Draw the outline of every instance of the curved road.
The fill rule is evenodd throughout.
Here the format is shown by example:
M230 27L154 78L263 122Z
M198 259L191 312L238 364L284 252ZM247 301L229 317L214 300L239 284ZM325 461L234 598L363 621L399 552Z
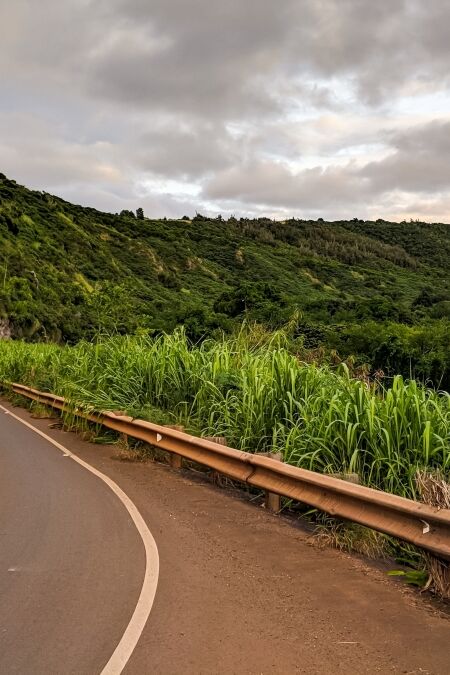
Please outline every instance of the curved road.
M132 499L157 541L161 567L154 604L141 636L122 672L126 675L304 675L394 673L450 675L450 623L444 609L385 574L388 569L330 549L319 550L310 544L308 533L283 518L276 518L229 491L213 487L191 472L176 472L161 464L117 461L117 447L88 444L75 434L52 428L48 419L32 419L29 413L3 401L5 408L43 432L116 483ZM124 634L138 602L148 569L143 542L125 506L104 482L0 409L0 675L100 675ZM109 670L109 675L119 675L123 663Z
M36 433L14 419L0 408L0 599L0 673L100 673L120 642L137 604L146 569L146 559L143 541L127 510L109 486Z

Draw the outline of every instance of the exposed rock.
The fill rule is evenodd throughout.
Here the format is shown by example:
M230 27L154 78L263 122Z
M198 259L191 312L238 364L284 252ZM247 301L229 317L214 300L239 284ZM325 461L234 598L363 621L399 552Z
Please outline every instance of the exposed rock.
M0 318L0 340L4 339L2 340L10 339L12 336L11 328L9 322L7 318Z

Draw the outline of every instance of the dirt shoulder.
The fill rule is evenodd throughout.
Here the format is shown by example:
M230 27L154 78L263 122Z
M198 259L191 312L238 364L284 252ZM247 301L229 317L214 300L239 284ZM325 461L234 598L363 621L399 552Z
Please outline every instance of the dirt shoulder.
M87 443L75 434L50 428L50 420L33 419L32 423L109 476L131 497L145 519L157 543L160 557L160 579L152 613L138 645L124 672L130 675L149 673L174 674L242 674L409 673L450 674L450 620L430 603L383 572L355 557L329 549L320 550L310 544L307 533L264 510L194 478L187 473L178 473L161 464L118 461L115 447ZM15 413L29 420L29 412L14 407Z

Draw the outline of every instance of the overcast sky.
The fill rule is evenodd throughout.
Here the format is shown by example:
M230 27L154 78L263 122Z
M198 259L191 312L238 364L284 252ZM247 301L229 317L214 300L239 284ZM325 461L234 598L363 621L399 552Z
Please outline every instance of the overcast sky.
M0 0L0 171L30 187L47 190L72 201L110 211L143 206L148 216L182 216L196 213L341 218L366 217L450 222L450 0L124 0Z

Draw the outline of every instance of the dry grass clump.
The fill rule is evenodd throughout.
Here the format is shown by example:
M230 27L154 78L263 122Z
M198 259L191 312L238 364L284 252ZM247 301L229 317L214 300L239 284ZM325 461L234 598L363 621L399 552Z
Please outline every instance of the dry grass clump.
M450 509L450 484L441 472L437 471L432 472L418 471L416 475L417 488L423 502L431 506L441 509ZM424 553L424 557L426 564L426 568L429 575L428 580L424 588L432 590L441 597L446 599L450 599L450 566L449 562L440 559L428 553Z
M141 462L146 461L146 457L141 454L139 450L125 446L121 444L117 444L117 448L114 455L114 459L124 462Z
M34 404L31 408L31 417L34 419L55 419L55 412L51 409L44 405L38 404Z
M416 482L419 493L423 502L431 506L441 509L446 509L450 510L450 485L440 471L429 472L423 471L418 471L416 475Z
M124 462L137 462L144 463L148 461L161 461L161 456L166 455L163 451L148 444L141 441L135 441L134 439L130 439L126 434L121 434L115 443L115 452L113 456L114 459Z
M324 515L322 522L316 528L314 535L315 543L324 548L330 546L346 552L355 552L372 559L383 559L387 557L388 553L388 547L386 537L382 534L376 531L358 524L338 520Z

